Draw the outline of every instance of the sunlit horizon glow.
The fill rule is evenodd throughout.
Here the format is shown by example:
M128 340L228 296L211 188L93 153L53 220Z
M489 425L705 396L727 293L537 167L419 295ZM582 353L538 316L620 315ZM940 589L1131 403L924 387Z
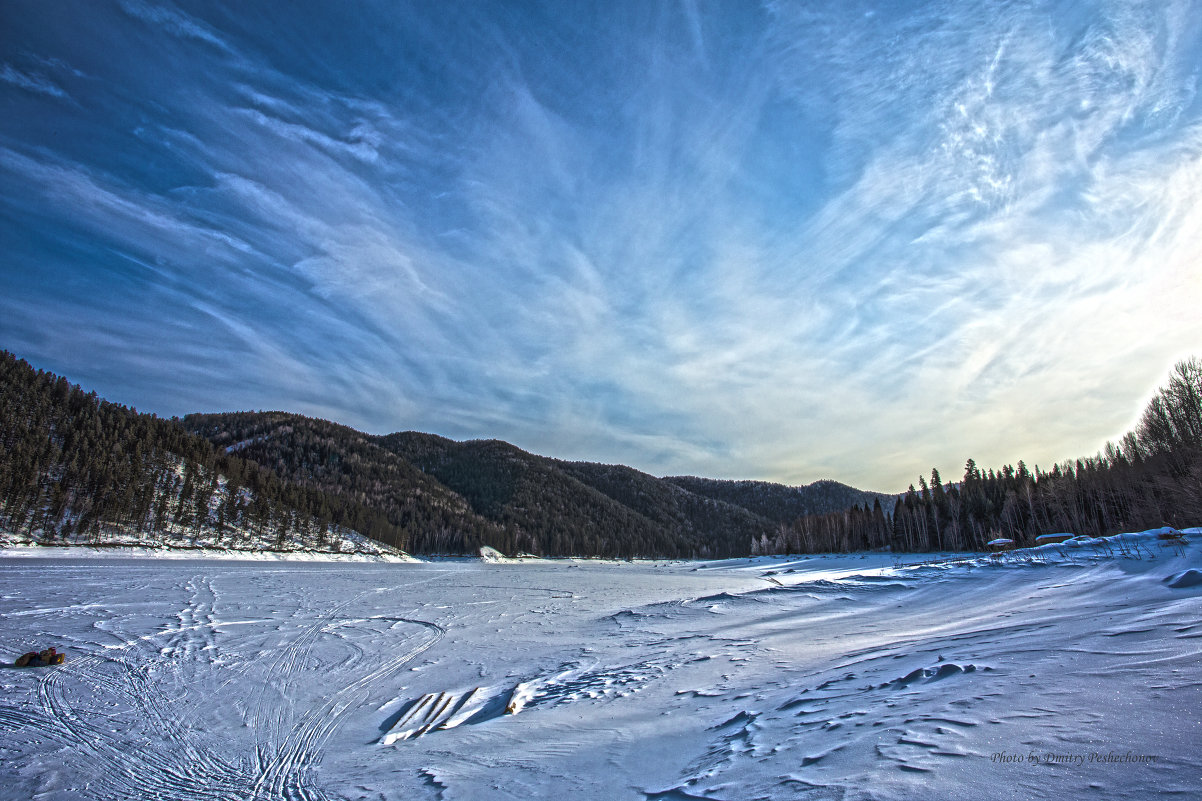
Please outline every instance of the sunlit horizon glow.
M954 480L970 456L983 468L1086 457L1126 432L1175 361L1202 352L1202 2L939 2L591 3L388 3L261 5L124 0L118 3L8 3L0 16L0 346L117 401L161 414L273 408L327 418L374 434L418 429L458 439L499 438L545 456L631 465L646 472L805 483L828 477L870 490L899 491L933 466Z

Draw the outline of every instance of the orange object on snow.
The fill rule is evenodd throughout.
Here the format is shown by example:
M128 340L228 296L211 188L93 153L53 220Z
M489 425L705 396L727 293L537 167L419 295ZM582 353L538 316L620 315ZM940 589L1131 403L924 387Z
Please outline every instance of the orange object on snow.
M39 652L27 652L17 659L14 664L17 667L34 667L63 664L66 655L57 652L55 648L51 647Z

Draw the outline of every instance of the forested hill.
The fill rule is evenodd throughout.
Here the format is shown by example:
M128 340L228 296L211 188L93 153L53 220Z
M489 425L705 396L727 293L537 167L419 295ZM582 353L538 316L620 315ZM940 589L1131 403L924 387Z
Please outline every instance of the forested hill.
M792 523L802 517L840 512L856 506L870 508L878 501L890 510L898 496L861 490L832 480L820 480L805 486L790 486L768 482L747 480L720 480L688 476L674 476L665 480L693 493L739 506L776 523Z
M380 518L379 530L402 549L412 553L470 553L484 544L495 546L504 540L504 528L475 512L463 497L381 445L380 439L328 421L280 412L240 412L236 413L187 415L180 423L189 432L205 438L223 452L269 468L286 481L366 506Z
M227 451L267 466L289 481L341 497L354 498L384 513L390 525L400 530L404 549L414 553L469 553L486 544L505 553L618 557L722 557L748 554L752 542L772 533L775 524L745 509L699 495L630 468L565 462L532 454L496 439L461 442L412 431L376 437L326 421L281 412L188 415L181 424Z
M748 554L753 544L777 535L782 515L761 503L765 494L806 492L766 484L755 498L701 491L623 466L568 462L535 455L498 440L458 442L414 431L376 437L327 421L278 411L198 415L168 421L110 402L2 351L0 365L0 530L27 541L58 543L133 541L187 547L290 548L299 543L319 550L350 531L411 553L469 555L485 544L507 553L620 557L728 557ZM852 492L817 508L831 510L858 499Z
M498 440L456 441L415 431L374 436L323 420L280 412L241 412L186 416L182 425L228 451L271 468L286 480L339 496L357 499L382 512L391 525L401 530L403 547L413 553L465 553L486 544L506 553L623 557L725 557L749 554L751 544L777 535L781 524L805 514L842 511L859 502L869 506L876 496L830 481L798 489L759 482L711 482L701 479L661 479L624 466L564 461L535 455Z
M407 432L382 437L382 443L467 498L477 512L503 524L511 534L507 552L566 553L591 552L610 555L729 556L747 554L751 540L771 530L770 522L741 508L684 492L654 477L628 467L569 462L533 455L505 442L490 440L459 443L432 435Z
M326 495L313 489L283 481L267 467L227 454L172 422L103 400L56 375L35 369L6 351L0 351L0 541L48 544L130 544L194 548L211 547L239 550L294 550L381 553L391 552L367 541L358 531L384 541L398 539L378 513L353 499Z
M1183 361L1147 409L1139 427L1095 457L1031 472L1025 465L982 471L969 459L963 481L944 483L937 472L901 497L866 492L828 480L797 488L757 481L723 481L693 477L657 478L625 466L563 461L535 455L496 439L459 442L416 431L377 436L319 419L281 412L204 413L167 421L112 403L0 350L0 532L44 542L102 542L118 535L153 542L241 548L329 548L332 540L365 538L418 554L471 554L485 544L503 552L558 556L716 558L765 553L891 548L897 550L977 549L999 534L1023 544L1052 531L1100 534L1195 519L1202 507L1202 364L1194 359Z

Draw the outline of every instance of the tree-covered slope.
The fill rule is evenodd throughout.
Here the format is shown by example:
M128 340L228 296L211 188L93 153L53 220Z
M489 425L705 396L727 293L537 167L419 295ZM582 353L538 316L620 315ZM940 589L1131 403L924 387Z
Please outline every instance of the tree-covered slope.
M7 352L0 352L0 528L10 540L55 544L89 543L98 544L131 543L194 547L344 550L349 529L375 533L381 541L396 540L369 507L280 480L269 468L222 451L174 423L102 399L49 372L39 371Z
M843 511L854 506L872 506L877 499L888 502L890 508L896 497L862 490L831 480L821 480L805 486L788 486L769 482L746 480L721 480L687 476L673 476L664 480L696 494L738 506L775 523L789 523L803 516Z
M551 556L652 557L737 557L778 535L785 512L764 500L798 491L759 482L715 482L702 479L660 479L624 466L562 461L532 454L497 439L460 442L414 431L376 437L336 423L283 412L202 413L168 421L107 402L6 353L0 366L0 527L53 540L103 539L118 530L146 536L255 547L267 542L282 545L295 537L321 545L338 530L350 530L408 552L473 554L483 544L511 554L525 552ZM825 482L846 492L825 494L825 508L841 508L868 494Z
M332 422L283 412L241 412L220 414L194 414L183 417L182 426L226 451L270 468L286 480L370 508L385 522L402 549L417 553L471 553L485 543L494 547L505 540L502 527L480 514L460 495L381 444L381 439Z
M722 536L722 532L690 530L596 488L556 460L531 454L509 444L491 439L459 443L426 434L407 432L382 437L382 444L464 496L477 512L503 526L507 534L499 549L509 553L528 551L541 554L565 554L619 557L652 556L674 557L723 556L747 551L751 531L738 531L732 536Z
M532 454L499 440L455 441L432 434L406 431L377 437L331 422L278 412L187 415L182 424L222 448L266 466L289 481L362 503L382 514L398 531L402 546L415 553L470 553L484 544L510 554L525 552L549 556L652 557L725 557L749 554L753 543L775 536L786 514L765 504L765 496L796 494L799 490L758 482L709 482L699 479L660 479L624 466L562 461ZM871 495L831 482L819 482L796 512L798 517L810 509L843 509ZM751 485L759 488L754 494L728 491Z
M703 542L708 541L725 555L741 555L746 547L747 537L761 537L775 528L773 522L741 506L690 491L675 484L625 466L578 462L554 462L565 472L609 497L676 533L678 537Z

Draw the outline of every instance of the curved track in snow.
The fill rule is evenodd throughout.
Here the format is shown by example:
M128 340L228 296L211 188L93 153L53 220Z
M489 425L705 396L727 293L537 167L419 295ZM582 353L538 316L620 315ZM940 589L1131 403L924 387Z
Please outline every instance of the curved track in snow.
M437 624L415 618L378 616L345 618L345 609L384 590L365 591L328 609L273 649L270 661L247 651L229 632L262 629L268 620L222 622L216 612L218 597L211 581L197 576L187 583L188 600L160 632L129 637L109 624L95 625L119 643L70 658L63 666L38 674L36 711L4 707L0 726L15 731L34 727L71 753L75 769L89 780L85 791L103 798L174 801L197 799L260 801L330 801L333 797L316 784L313 768L320 762L323 746L342 724L348 710L362 703L369 688L393 674L441 640L446 631ZM204 716L193 687L208 686L216 692L202 699L206 704L237 704L237 688L252 681L258 685L243 715L251 739L250 757L231 759L229 743L195 723ZM366 635L379 635L370 626L387 622L386 635L398 626L414 627L425 634L399 637L403 647L365 671L364 648L338 632L342 628L364 628ZM320 669L326 681L322 699L291 698L291 686L313 687L313 679L302 674ZM228 654L220 652L219 642L232 639Z

